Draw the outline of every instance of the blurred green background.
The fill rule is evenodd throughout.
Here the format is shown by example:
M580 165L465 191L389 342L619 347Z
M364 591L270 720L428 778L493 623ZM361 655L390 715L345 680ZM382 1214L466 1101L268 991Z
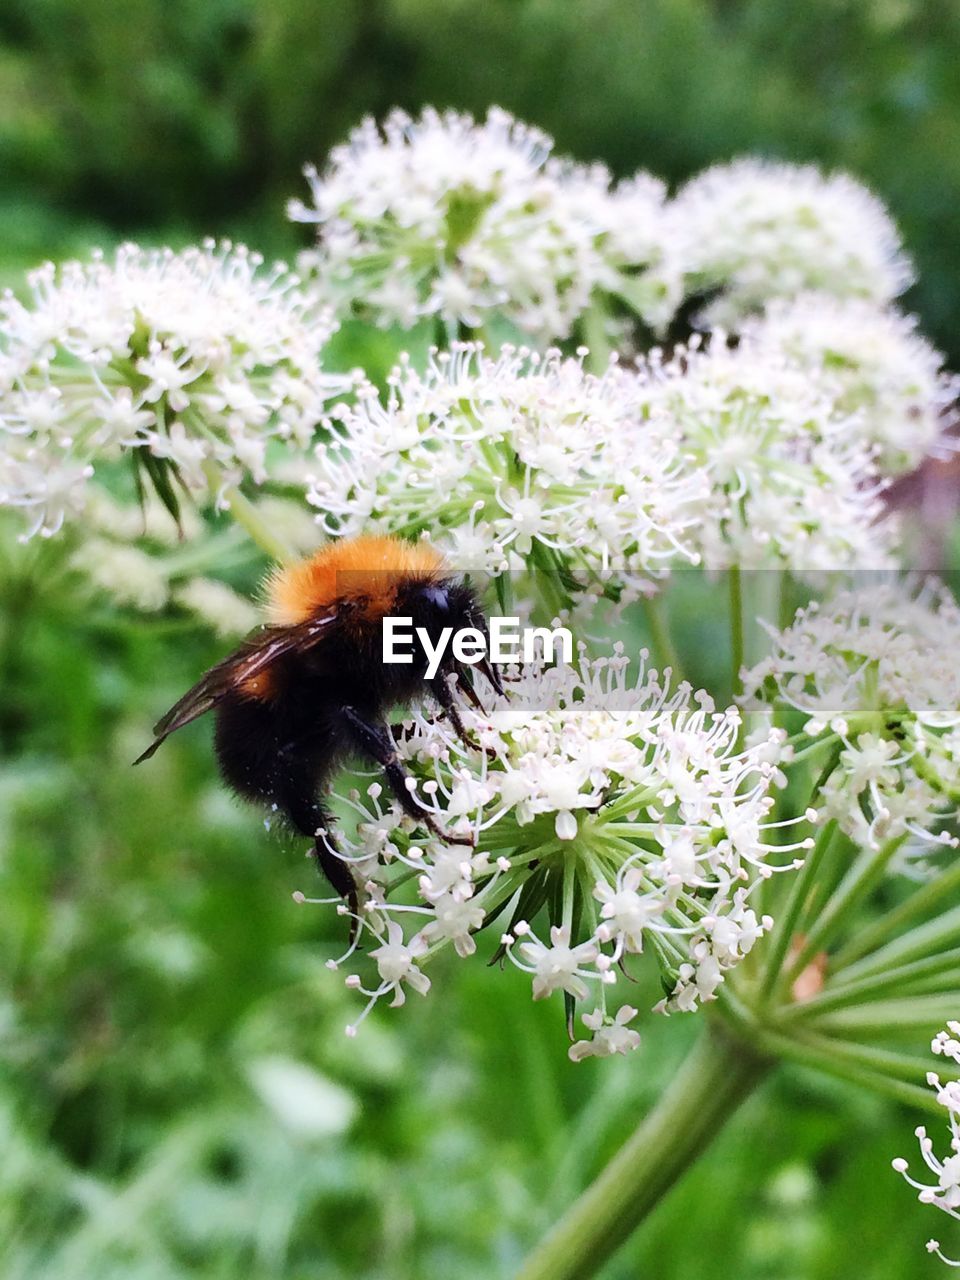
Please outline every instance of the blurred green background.
M129 768L155 718L224 648L198 631L76 609L57 546L16 547L4 532L0 558L0 1272L3 1279L440 1280L503 1276L628 1132L670 1075L696 1029L691 1019L646 1020L645 1045L633 1059L570 1065L558 1006L532 1006L524 976L455 961L436 967L432 997L373 1017L353 1044L342 1035L354 1005L323 963L338 948L339 923L324 911L292 905L289 891L314 885L298 850L224 795L214 777L208 729L195 728L134 774ZM888 201L918 265L920 281L906 301L956 365L960 356L960 8L951 0L751 0L619 0L114 0L5 0L0 16L0 271L12 284L24 267L128 236L179 244L203 234L241 236L270 253L295 251L304 234L282 218L304 160L318 161L362 114L430 102L482 111L494 101L554 133L560 149L627 173L642 165L676 182L709 163L746 150L851 168ZM834 1280L900 1280L938 1273L922 1242L938 1227L888 1168L891 1156L911 1153L913 1114L793 1070L771 1081L603 1275L606 1280Z

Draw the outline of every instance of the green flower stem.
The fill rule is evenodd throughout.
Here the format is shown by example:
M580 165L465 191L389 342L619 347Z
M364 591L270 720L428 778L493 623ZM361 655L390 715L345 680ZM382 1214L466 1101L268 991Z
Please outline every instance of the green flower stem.
M668 667L673 671L674 680L681 680L683 676L681 663L672 639L662 596L658 595L643 599L643 608L646 622L649 629L655 655L662 670Z
M491 358L495 358L498 350L499 345L493 340L488 326L481 324L472 328L470 335L473 341L478 342L482 345L484 354Z
M945 898L952 896L960 887L960 860L933 880L925 884L897 907L883 914L872 924L861 930L842 948L837 952L832 964L835 969L845 968L874 950L889 937L902 934L905 927L927 914Z
M816 954L835 936L854 910L870 893L885 875L888 864L905 839L901 836L889 841L879 850L865 850L856 860L811 927L804 942L785 976L788 983L800 975Z
M817 1023L820 1029L853 1037L886 1037L893 1034L928 1038L941 1027L943 1023L957 1016L958 998L954 991L927 996L912 996L907 998L878 1001L824 1015Z
M953 995L955 1002L960 991L960 965L956 964L946 969L942 969L924 978L915 978L910 981L904 994L912 996L942 994L949 993Z
M831 1040L825 1041L827 1048L784 1036L784 1056L798 1064L860 1086L879 1094L935 1115L941 1115L942 1111L930 1089L890 1074L870 1069L866 1064L837 1053L838 1042ZM780 1038L772 1036L768 1039L772 1047Z
M281 563L290 563L298 558L296 552L270 529L255 506L235 487L229 487L222 490L221 500L226 503L233 520L244 529L254 543L258 546L272 559ZM204 470L212 490L216 493L220 490L221 478L214 464L208 460L204 465Z
M211 568L222 569L228 564L243 563L242 557L249 559L251 554L248 541L241 527L234 525L199 543L186 543L162 558L163 571L170 577L193 575Z
M283 540L276 536L266 523L256 508L236 487L224 491L223 498L227 502L231 516L248 534L252 540L272 559L280 563L290 563L298 558L296 552Z
M594 300L583 314L581 321L584 342L588 349L588 354L585 360L585 366L589 372L600 375L605 372L609 364L612 349L606 334L605 321L605 312L601 304Z
M739 696L743 690L741 671L743 667L745 651L742 576L739 566L732 566L728 571L729 609L729 617L731 640L731 684L733 696Z
M922 1086L930 1066L928 1057L922 1059L888 1049L878 1048L834 1038L811 1034L798 1036L798 1042L802 1045L808 1045L819 1049L826 1055L831 1055L838 1063L860 1065L872 1071Z
M778 615L777 624L780 630L785 630L793 624L796 614L796 606L792 600L792 580L787 570L781 570L779 578L780 591L778 605Z
M762 1003L768 1001L776 989L782 973L784 962L799 920L803 913L823 861L834 839L837 829L837 821L831 820L821 830L817 837L815 845L806 858L802 867L794 878L785 908L776 922L770 953L766 958L760 995Z
M759 619L764 619L771 625L778 626L782 581L782 572L777 569L757 571L754 575L755 616Z
M870 1090L937 1114L939 1110L931 1091L911 1082L916 1075L917 1061L882 1050L875 1050L829 1037L809 1033L799 1034L792 1027L788 1033L757 1021L752 1013L726 985L720 999L720 1009L742 1038L754 1046L755 1052L774 1060L784 1060L849 1081Z
M723 1026L710 1022L664 1095L594 1182L557 1223L521 1267L516 1280L584 1280L595 1275L605 1260L610 1257L711 1141L773 1064L733 1038Z
M957 974L960 963L960 948L898 966L858 981L829 985L818 995L788 1008L785 1015L789 1021L802 1021L850 1006L876 1000L891 990L902 989L928 977L943 979L937 984L936 990L946 990L948 986L947 976Z
M915 1027L925 1033L956 1013L956 998L950 992L906 1000L888 1000L826 1014L817 1020L816 1028L764 1022L728 983L724 983L717 1009L728 1025L708 1016L706 1030L663 1096L607 1166L541 1242L519 1271L515 1280L585 1280L593 1275L644 1219L778 1060L785 1060L820 1071L929 1112L939 1112L934 1094L922 1085L929 1063L897 1051L855 1042L853 1036ZM806 888L792 897L792 919L796 922L807 895ZM820 860L825 856L835 832L824 830L818 843ZM810 887L816 874L816 866L807 873ZM776 955L783 959L784 945L778 942ZM793 926L783 930L788 940ZM816 848L807 866L818 856Z
M885 946L845 969L845 977L847 981L857 980L878 973L886 972L890 968L919 958L937 953L944 948L953 948L960 937L960 907L956 907L896 938Z
M794 753L789 762L791 768L797 764L814 756L828 748L834 747L840 740L838 735L832 734L816 740L801 750ZM804 740L807 735L801 734L797 737Z

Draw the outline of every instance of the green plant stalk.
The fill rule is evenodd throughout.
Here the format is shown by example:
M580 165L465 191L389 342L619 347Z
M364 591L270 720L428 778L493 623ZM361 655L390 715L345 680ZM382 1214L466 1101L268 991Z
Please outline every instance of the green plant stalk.
M889 841L878 851L866 850L854 863L817 918L786 975L787 982L795 980L818 952L833 939L858 905L863 901L882 879L891 859L906 837L898 837Z
M561 1218L523 1264L515 1280L585 1280L595 1274L707 1146L770 1069L773 1063L736 1039L718 1022L710 1022L662 1098L587 1190Z
M294 550L283 540L277 537L264 520L253 504L236 488L230 488L224 491L223 498L228 505L230 514L237 524L241 526L255 543L272 559L280 563L290 563L298 558Z
M854 1038L889 1037L893 1034L918 1037L929 1034L939 1029L946 1020L956 1018L958 1003L957 995L951 992L874 1002L823 1015L816 1024L819 1030Z
M892 1050L824 1036L813 1033L801 1032L795 1037L799 1048L809 1047L823 1053L824 1059L831 1058L834 1062L834 1070L839 1065L861 1066L867 1070L921 1086L929 1069L929 1059L921 1059Z
M220 492L221 478L215 466L209 461L204 464L204 470L213 492L220 493L220 500L225 503L233 520L244 529L253 542L273 560L283 564L295 561L298 557L294 549L272 531L255 506L241 492L237 487L227 487Z
M481 345L486 356L492 359L496 357L498 345L493 339L490 333L488 326L484 324L471 327L470 334L470 338Z
M903 994L911 996L930 995L952 993L956 1001L956 993L960 992L960 964L955 964L951 967L940 970L926 977L917 977L909 980L905 985Z
M602 304L596 300L596 294L583 315L581 321L584 342L588 349L588 354L585 359L585 364L588 371L597 375L602 375L608 367L612 350L605 328L605 311Z
M251 552L245 530L235 523L229 527L198 543L186 542L162 558L162 568L169 577L179 577L200 573L212 567L220 569L224 563L242 563L244 558L249 560Z
M956 1013L956 1001L950 993L901 1000L889 999L820 1014L811 1026L764 1021L727 981L717 1009L728 1025L713 1017L668 1090L602 1172L546 1236L520 1269L515 1280L588 1280L640 1224L778 1061L787 1061L832 1075L925 1111L936 1110L936 1099L922 1084L927 1063L904 1053L857 1042L861 1038L914 1026L926 1032ZM890 846L852 867L834 897L830 933L873 882L877 863L884 865ZM807 898L807 889L801 885L789 905L786 927L770 958L782 966L786 944ZM909 962L918 948L926 956L929 943L946 932L943 919L915 931L923 940L901 949ZM825 828L808 863L810 885L835 833ZM927 960L912 972L925 975L932 967ZM872 983L859 984L861 996L867 995ZM767 999L771 993L769 981L762 986Z
M898 1054L807 1032L798 1035L792 1027L787 1034L777 1028L757 1021L752 1010L741 1001L728 986L721 995L720 1010L728 1019L736 1034L754 1047L756 1053L767 1056L771 1061L788 1061L854 1083L861 1087L936 1114L939 1108L932 1093L912 1081L916 1073L916 1060L909 1060Z
M670 668L675 680L681 680L683 676L680 660L673 642L663 605L662 597L658 595L651 598L643 598L643 609L646 622L650 632L654 652L661 669Z
M784 1021L805 1021L849 1006L877 1000L891 990L895 991L913 985L916 981L931 978L941 979L935 989L947 990L946 978L960 972L960 949L954 949L898 966L855 982L828 984L821 993L788 1008L785 1013Z
M773 1052L779 1044L783 1058L809 1069L829 1075L935 1115L942 1115L942 1110L931 1091L907 1080L902 1079L900 1075L874 1069L858 1059L848 1059L834 1051L837 1042L829 1041L829 1049L792 1038L771 1034L763 1037Z
M905 926L926 915L943 899L960 888L960 860L931 881L925 884L897 907L885 913L876 921L862 930L837 952L831 967L837 969L845 968L874 950L889 937L902 933Z
M761 1001L768 1001L776 988L793 935L822 862L834 838L837 828L836 820L829 820L818 834L814 848L810 852L795 877L785 909L776 923L770 954L767 958L761 989Z
M819 738L793 755L790 761L791 768L802 761L810 759L824 750L833 746L840 740L838 735L831 734L823 738ZM803 739L806 735L800 733L799 738Z
M731 641L731 687L734 698L743 692L741 673L744 664L745 650L742 576L740 566L733 566L728 570L729 614Z
M954 908L916 927L843 970L846 981L860 980L873 974L886 972L891 968L938 952L942 949L953 949L960 937L960 906Z

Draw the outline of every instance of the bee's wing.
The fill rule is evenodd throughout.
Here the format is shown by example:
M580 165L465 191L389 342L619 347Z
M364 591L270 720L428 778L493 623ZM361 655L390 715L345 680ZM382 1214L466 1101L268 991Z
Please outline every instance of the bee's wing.
M133 762L138 764L151 757L166 738L180 728L214 708L228 693L265 670L279 658L288 653L307 650L320 639L337 619L336 611L332 611L292 626L263 628L245 641L241 647L207 672L154 726L155 741Z

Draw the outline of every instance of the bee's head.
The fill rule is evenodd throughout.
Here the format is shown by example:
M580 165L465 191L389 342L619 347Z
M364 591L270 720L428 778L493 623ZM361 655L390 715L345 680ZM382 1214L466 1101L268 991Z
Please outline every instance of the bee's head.
M408 590L405 603L413 618L415 626L424 627L432 637L436 637L445 627L456 629L476 625L477 619L482 617L472 591L464 584L452 579L432 579L424 582L419 582Z
M447 628L456 633L469 629L480 633L485 640L487 631L486 621L475 592L467 584L452 578L433 578L411 585L403 595L401 612L410 614L414 628L423 628L435 645ZM478 670L487 677L497 691L502 692L499 677L485 656L478 664ZM451 652L448 639L447 653Z

